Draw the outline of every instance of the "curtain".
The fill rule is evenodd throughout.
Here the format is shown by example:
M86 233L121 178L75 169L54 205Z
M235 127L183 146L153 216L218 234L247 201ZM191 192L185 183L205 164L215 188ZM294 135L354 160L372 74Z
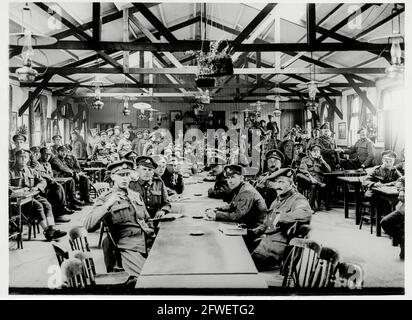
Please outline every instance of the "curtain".
M364 127L366 127L367 121L367 107L363 100L361 99L360 113L359 116L359 128Z

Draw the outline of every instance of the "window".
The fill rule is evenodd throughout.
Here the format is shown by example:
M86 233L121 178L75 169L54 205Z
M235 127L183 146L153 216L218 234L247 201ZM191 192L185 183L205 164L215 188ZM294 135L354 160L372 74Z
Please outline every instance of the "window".
M360 100L359 96L355 95L353 97L350 119L351 117L350 124L349 134L348 141L349 145L354 145L356 142L358 137L357 136L357 132L359 128L359 118Z

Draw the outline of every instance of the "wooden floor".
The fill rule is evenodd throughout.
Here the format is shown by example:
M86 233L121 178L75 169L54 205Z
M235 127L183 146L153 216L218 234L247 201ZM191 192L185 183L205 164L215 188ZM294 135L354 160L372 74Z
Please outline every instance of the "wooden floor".
M318 212L313 216L312 223L313 230L311 238L326 246L337 249L343 260L357 263L363 266L365 273L365 287L372 288L397 288L404 287L404 263L399 260L399 247L393 247L390 240L384 233L382 237L377 237L369 233L369 225L365 224L361 231L355 224L352 209L351 212L352 216L348 219L344 219L343 209L335 209L328 212ZM30 241L24 241L24 249L17 250L14 240L9 243L9 284L11 288L47 288L52 275L53 267L58 264L50 242L46 242L42 234L34 240ZM97 272L101 273L105 272L102 250L97 248L99 232L89 234L89 240L96 264ZM62 229L68 231L71 227L82 224L83 219L91 207L89 206L71 216L72 221L58 226ZM62 238L59 243L68 248L69 244L67 238Z

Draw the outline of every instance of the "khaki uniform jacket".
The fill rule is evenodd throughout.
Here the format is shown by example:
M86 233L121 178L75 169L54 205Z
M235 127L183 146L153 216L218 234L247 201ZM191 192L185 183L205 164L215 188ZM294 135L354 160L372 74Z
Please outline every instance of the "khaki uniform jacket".
M317 181L322 182L323 180L323 173L327 172L331 172L331 167L324 161L320 161L316 159L311 156L307 156L302 159L298 170L305 174L308 174L315 178Z
M264 233L262 237L262 240L254 252L264 256L271 256L276 259L281 259L282 256L287 243L287 231L297 222L301 224L309 224L313 213L308 201L305 197L294 189L281 196L278 196L271 206L269 212L264 221Z
M259 229L263 227L263 222L266 215L267 207L265 201L256 189L247 182L242 182L233 192L233 200L227 205L225 207L217 208L216 215L216 220L232 221L246 224L248 229Z
M337 149L336 148L336 144L333 138L329 137L325 135L321 135L318 140L318 144L322 147L322 150L320 151L331 150Z
M142 253L146 252L145 234L150 237L154 237L154 231L152 226L148 219L150 218L140 194L129 189L120 196L118 199L109 209L105 205L106 201L115 190L109 191L103 194L96 200L92 209L85 219L83 224L88 231L94 230L100 223L104 219L107 224L114 239L120 249L126 250L137 251Z
M351 147L346 150L344 150L344 153L351 154L356 154L356 160L357 160L366 167L370 167L374 165L373 164L375 149L373 142L369 139L367 138L363 138L365 139L360 139Z
M42 193L44 193L47 187L47 183L45 179L43 179L39 173L35 170L26 166L25 166L20 170L15 166L13 166L9 171L9 178L10 180L14 179L21 178L23 179L22 183L22 187L35 187L39 189Z
M167 213L171 213L171 206L165 184L160 177L154 176L151 181L146 182L140 179L136 181L131 181L129 185L130 189L140 194L145 204L150 217L154 217L157 211L163 210Z
M364 185L370 188L374 186L375 183L380 182L383 184L395 185L396 181L402 176L397 169L393 167L392 169L385 169L381 166L378 166L377 168L373 170L370 174L367 175L363 183L363 185Z
M51 165L53 170L54 176L59 177L65 177L72 176L73 174L73 172L61 158L57 156L53 156L49 161Z

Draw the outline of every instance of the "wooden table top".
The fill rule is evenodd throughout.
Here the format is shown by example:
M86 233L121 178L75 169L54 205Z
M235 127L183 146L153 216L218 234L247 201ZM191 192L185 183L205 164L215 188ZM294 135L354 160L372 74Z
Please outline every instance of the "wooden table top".
M346 176L342 177L338 177L339 180L350 183L361 183L365 180L366 176L359 176L353 177L355 176L351 176L347 177Z
M349 173L347 172L349 171L341 170L334 170L336 171L327 172L323 173L323 175L336 176L344 176ZM364 176L368 174L364 171L362 171L350 170L350 174L351 174L355 176Z
M54 179L58 182L64 182L68 181L72 179L71 177L55 177Z
M381 194L389 196L398 196L398 191L396 187L394 186L384 186L380 187L374 187L371 189Z
M137 283L136 288L267 288L266 284L262 278L258 276L257 270L241 236L227 236L218 230L219 222L193 218L193 216L204 212L206 208L212 208L224 204L222 200L207 198L207 190L214 185L211 181L199 184L191 185L184 190L182 197L191 199L180 202L172 202L172 205L181 205L184 217L171 221L166 221L159 224L160 230L143 268ZM203 231L204 235L189 235L193 231ZM196 176L187 179L198 179ZM194 194L202 194L202 196L194 196Z

